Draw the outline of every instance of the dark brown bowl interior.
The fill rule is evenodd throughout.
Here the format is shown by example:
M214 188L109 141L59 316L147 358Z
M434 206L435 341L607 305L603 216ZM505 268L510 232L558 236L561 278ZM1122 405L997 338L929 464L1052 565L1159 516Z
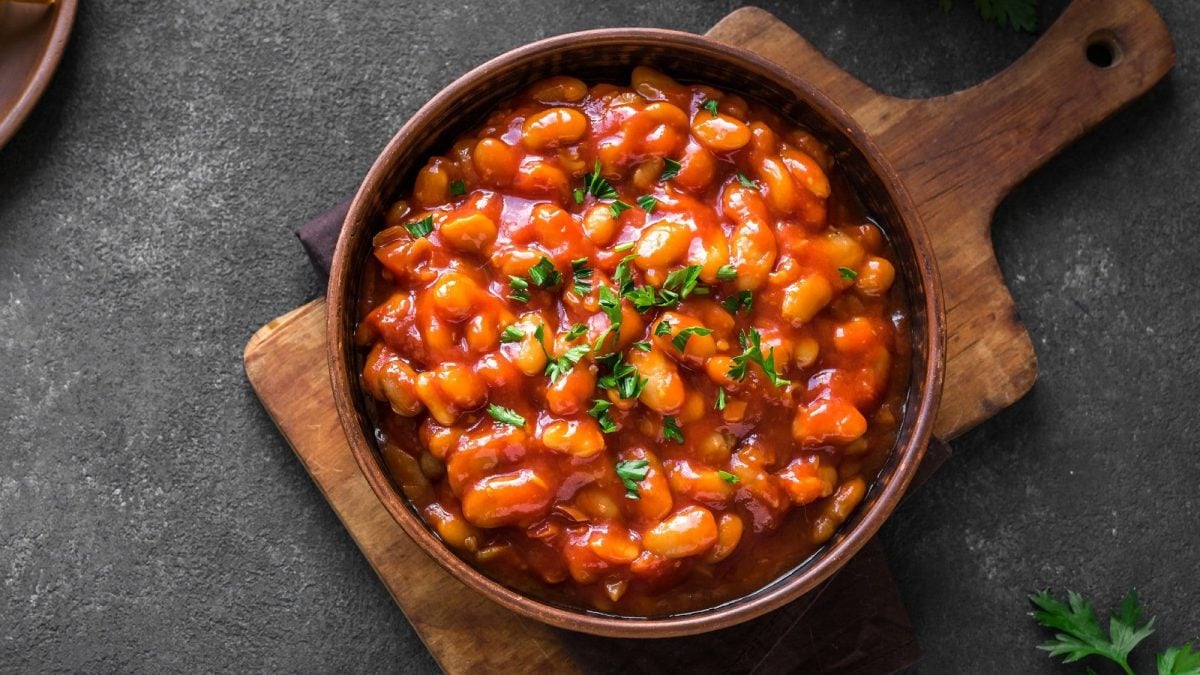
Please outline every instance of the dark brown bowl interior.
M482 65L450 85L415 114L394 137L372 167L355 197L339 240L332 267L328 299L329 366L339 414L359 466L380 500L405 531L430 555L462 582L514 611L556 626L602 635L629 637L662 637L705 632L745 621L795 599L828 578L871 538L896 505L918 465L927 445L942 382L944 334L940 287L931 250L916 211L895 173L859 126L819 92L756 55L691 34L651 29L611 29L560 36L522 47ZM682 81L706 83L766 103L791 120L806 125L828 143L869 212L882 225L895 246L910 299L913 348L912 383L902 427L894 451L859 508L833 539L807 560L759 591L710 609L664 618L621 617L554 605L529 598L485 576L446 547L416 514L384 468L361 395L353 339L361 264L370 253L371 236L379 227L384 209L411 181L430 155L444 152L457 136L480 123L496 105L536 79L566 73L593 83L603 81L627 83L633 65L651 65Z

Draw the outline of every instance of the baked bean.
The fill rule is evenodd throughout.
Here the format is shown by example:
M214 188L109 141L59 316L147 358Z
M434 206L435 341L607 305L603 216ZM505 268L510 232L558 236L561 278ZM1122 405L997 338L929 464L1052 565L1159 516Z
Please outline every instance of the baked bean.
M709 86L679 83L663 72L639 66L626 87L555 76L533 83L420 167L406 193L387 196L360 285L361 320L353 338L363 360L362 379L386 470L438 536L495 579L561 603L620 615L657 616L703 610L761 588L804 561L848 519L899 435L909 373L905 295L884 230L862 211L853 182L819 138L785 120L776 110ZM431 217L434 231L417 237L412 225Z
M494 243L497 235L497 226L487 215L480 213L472 213L456 218L451 218L441 224L438 230L442 238L452 247L460 251L471 253L479 253L484 251Z
M588 131L588 120L583 114L573 109L559 107L541 111L527 118L523 125L522 143L531 150L540 151L578 142Z
M642 541L646 550L666 558L681 558L699 555L711 549L717 540L717 523L711 512L703 507L695 506L688 506L681 509L645 533Z

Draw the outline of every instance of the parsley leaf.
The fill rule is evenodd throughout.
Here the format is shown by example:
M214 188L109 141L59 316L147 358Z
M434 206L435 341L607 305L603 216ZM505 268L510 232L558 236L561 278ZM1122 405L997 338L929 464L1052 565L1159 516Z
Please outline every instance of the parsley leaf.
M744 187L752 189L756 189L759 187L756 181L750 179L742 173L740 171L737 175L737 179L740 184Z
M501 343L509 343L521 341L526 335L523 331L514 325L510 325L501 333L500 340Z
M616 472L626 489L626 497L630 499L639 499L637 481L641 481L645 479L648 473L648 460L642 459L637 460L625 460L617 462L616 467Z
M597 338L594 347L598 352L604 340L610 333L615 336L619 336L622 320L622 313L618 296L608 286L601 286L599 290L599 307L606 315L610 323L609 328ZM614 337L614 343L618 340Z
M724 388L719 387L714 406L715 410L721 411L725 409L727 404L726 397L726 392Z
M672 340L672 343L679 352L684 352L687 344L691 336L695 335L702 336L711 334L712 330L707 328L696 326L692 326L679 331Z
M634 286L632 274L631 264L636 256L630 255L622 259L615 268L612 279L617 288L617 292L622 295L626 295Z
M663 436L664 440L671 440L680 444L684 444L684 438L675 418L672 416L664 416L663 421Z
M630 241L618 245L613 247L613 252L623 252L631 250L636 244L636 242Z
M740 482L739 478L733 474L719 469L718 473L719 477L731 485L736 484Z
M780 376L777 372L774 357L774 348L772 347L768 355L764 356L761 347L761 334L755 329L750 329L749 333L742 331L739 335L739 342L743 349L742 353L732 358L732 364L727 373L730 378L740 381L746 377L749 363L757 363L775 387L783 387L789 385L790 381Z
M449 192L451 196L463 196L467 191L465 180L454 180L449 185Z
M1090 656L1100 656L1117 663L1126 673L1133 674L1128 662L1128 657L1133 648L1153 632L1153 618L1142 624L1136 592L1131 592L1121 603L1118 611L1110 617L1109 634L1105 635L1094 613L1092 604L1074 592L1068 592L1067 604L1053 598L1046 589L1030 596L1030 600L1038 609L1031 614L1040 625L1057 631L1053 639L1037 647L1054 656L1062 656L1064 663L1071 663Z
M609 206L611 212L614 218L620 216L623 212L632 208L629 204L619 200L617 200L610 203Z
M1037 16L1036 12L1037 0L974 0L975 8L984 19L995 23L1002 28L1008 28L1015 31L1036 32L1037 26ZM950 11L954 0L939 0L940 7L945 11Z
M651 343L648 341L639 341L635 342L630 345L634 348L644 352L649 352L652 347Z
M713 99L707 99L704 103L702 107L710 112L713 117L716 117L718 114L718 102Z
M731 265L726 264L719 267L716 276L719 281L727 282L736 279L737 275L736 269Z
M524 303L530 301L529 284L524 278L509 275L509 284L512 291L508 297L515 301Z
M424 237L430 234L434 228L433 216L430 215L417 221L405 224L405 228L413 237L418 238Z
M576 204L583 204L585 199L586 191L584 188L575 188L573 191L573 197Z
M838 271L841 278L846 281L853 281L857 278L858 274L855 270L847 267L839 267Z
M1156 664L1159 675L1200 675L1200 652L1193 651L1193 645L1189 643L1179 647L1168 648L1164 653L1157 655Z
M681 164L677 161L668 158L664 160L664 169L659 180L665 182L677 176L681 168Z
M587 176L585 187L585 191L600 199L618 199L619 195L609 182L601 176L601 165L598 159L594 166L593 172Z
M612 433L618 430L609 413L612 403L606 400L598 399L594 399L593 406L589 409L588 414L596 419L603 433Z
M558 284L561 280L561 275L557 270L552 261L543 255L538 262L529 269L528 275L530 280L536 286L540 288L549 288Z
M587 326L582 323L575 323L565 335L566 341L572 341L580 337L587 332Z
M740 310L750 311L753 303L753 299L751 291L747 290L737 292L733 295L726 298L721 303L724 308L732 314L736 314Z
M588 258L580 258L572 261L573 289L577 294L582 296L590 293L592 289L592 279L594 271L586 266Z
M678 294L678 299L684 299L694 292L697 286L702 268L698 265L693 265L671 272L667 277L663 285L663 293L669 292Z
M494 404L490 404L487 409L488 414L498 422L516 427L521 429L525 424L525 419L514 411Z
M648 382L633 365L626 362L620 352L597 359L599 363L608 367L609 373L600 377L597 381L598 386L605 389L615 389L622 400L637 398L641 394Z
M656 198L650 195L644 195L637 198L637 202L638 206L648 213L652 213L659 202Z
M654 331L654 336L663 336L671 334L671 326L670 322L664 319L659 321Z

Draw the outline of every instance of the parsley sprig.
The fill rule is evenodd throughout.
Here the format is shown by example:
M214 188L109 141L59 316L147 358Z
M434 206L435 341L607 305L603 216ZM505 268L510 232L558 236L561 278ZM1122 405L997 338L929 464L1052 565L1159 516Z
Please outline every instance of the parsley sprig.
M1121 602L1116 612L1111 615L1107 636L1094 612L1092 604L1077 593L1069 591L1066 603L1056 600L1047 589L1028 597L1036 609L1031 614L1040 625L1055 630L1054 638L1037 647L1063 659L1063 663L1072 663L1088 657L1097 656L1110 660L1129 675L1134 673L1128 662L1131 651L1153 632L1154 617L1142 623L1142 612L1136 592L1129 593ZM1200 652L1193 651L1193 645L1189 643L1181 647L1173 647L1158 655L1156 662L1159 675L1200 675Z
M534 334L547 360L544 373L553 384L560 377L570 372L579 361L591 351L591 346L584 344L569 348L561 356L553 357L546 348L544 341L544 325L537 325Z
M743 349L742 353L732 358L732 364L727 374L731 378L739 381L744 380L748 372L749 363L757 363L775 387L783 387L791 384L790 380L781 377L776 369L774 347L766 355L762 352L761 335L757 330L752 328L748 332L744 330L739 333L739 343Z
M588 410L588 414L596 419L603 433L614 433L618 428L611 416L609 412L612 406L612 402L602 399L594 399L592 407Z
M639 495L637 482L644 480L648 473L648 469L649 465L648 460L642 459L637 460L625 460L617 462L616 467L616 472L626 489L626 498L636 500L640 498Z
M487 409L487 413L498 422L519 428L525 426L525 418L512 410L495 404L490 404Z
M1037 26L1037 0L973 0L977 10L984 19L995 23L1003 28L1008 28L1015 31L1036 32ZM949 12L953 6L955 0L938 0L940 6L944 11Z

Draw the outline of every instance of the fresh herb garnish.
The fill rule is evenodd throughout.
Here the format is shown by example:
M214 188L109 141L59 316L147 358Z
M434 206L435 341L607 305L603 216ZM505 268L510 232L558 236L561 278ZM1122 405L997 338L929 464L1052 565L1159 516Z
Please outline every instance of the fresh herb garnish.
M610 203L609 206L611 212L614 218L619 217L623 212L632 208L629 204L619 200L617 200Z
M638 206L648 213L652 213L659 202L656 198L650 195L644 195L637 198L637 202Z
M671 440L680 444L684 444L684 438L675 418L672 416L664 416L663 421L663 436L664 440Z
M585 187L586 192L591 194L598 198L605 199L618 199L619 195L609 182L601 176L601 165L599 159L595 163L593 171L587 177Z
M667 158L664 161L664 168L659 180L664 182L672 179L677 176L681 168L681 164L677 161Z
M838 271L841 278L846 281L855 281L858 275L856 271L850 268L846 267L839 267Z
M741 481L738 477L731 473L722 470L718 470L719 477L729 484L734 485L738 484Z
M648 352L651 351L652 347L651 343L648 341L639 341L635 342L630 345L634 348L644 352Z
M759 187L757 182L748 178L742 173L740 171L737 175L737 179L740 184L744 187L752 189L756 189Z
M1037 31L1037 0L975 0L976 9L984 19L995 23L1002 28L1033 33ZM953 5L954 0L939 0L939 5L944 11L949 12Z
M514 411L494 404L490 404L487 409L489 415L498 422L516 427L521 429L525 424L525 419Z
M713 117L716 117L718 114L718 102L714 99L709 99L704 102L702 107L710 112Z
M567 373L586 355L591 351L590 346L585 344L570 348L559 357L552 356L546 348L544 342L545 337L543 325L539 325L535 330L535 337L547 360L544 373L553 384L560 377Z
M558 284L561 280L561 275L557 270L552 261L543 255L538 262L529 269L528 275L531 282L536 286L540 288L549 288Z
M630 241L618 245L613 247L613 252L624 252L633 249L637 242Z
M724 282L733 281L737 276L736 269L731 265L726 264L719 267L716 276L717 280Z
M637 481L641 481L645 479L648 473L648 460L642 459L637 460L626 460L617 462L616 467L616 472L626 489L626 497L635 500L639 498Z
M747 290L742 290L724 299L721 303L724 308L732 314L736 314L740 310L750 311L753 303L753 297L751 291Z
M583 188L575 188L573 191L573 197L576 204L583 204L585 197L587 191Z
M622 295L626 295L634 286L631 265L636 256L629 255L622 259L615 268L612 279L617 288L617 292Z
M1037 609L1031 614L1040 625L1056 631L1054 638L1037 647L1063 659L1063 663L1071 663L1092 656L1103 657L1117 664L1127 675L1134 675L1128 661L1130 651L1153 632L1154 617L1143 623L1136 592L1132 592L1123 599L1117 611L1110 617L1108 635L1103 631L1090 602L1084 600L1078 593L1068 592L1067 604L1053 598L1047 589L1028 597ZM1200 652L1193 652L1191 643L1183 646L1169 649L1157 658L1158 671L1160 675L1200 674Z
M693 326L683 329L672 338L672 343L679 352L684 352L688 341L692 335L702 336L711 334L712 330L707 328L696 326Z
M633 304L635 309L639 312L645 312L654 306L658 301L654 287L648 285L628 290L624 296Z
M671 326L670 322L664 319L659 321L654 331L654 336L663 336L671 334Z
M726 398L726 390L721 386L718 391L714 405L714 408L719 411L723 411L726 407L727 403Z
M737 356L733 357L731 366L727 373L730 378L740 381L746 378L749 363L757 363L775 387L781 387L789 385L790 381L781 377L776 370L774 355L774 347L771 348L769 354L764 356L761 347L761 334L755 329L750 329L749 333L745 331L739 332L739 344L743 347L743 352Z
M614 343L618 340L622 319L622 313L618 296L608 286L601 286L599 290L599 306L609 319L610 325L596 340L594 346L595 351L599 351L604 340L610 333L614 335Z
M565 337L567 341L572 341L579 338L587 332L587 326L582 323L576 323L570 328Z
M500 343L508 343L517 342L523 340L526 335L525 332L518 328L514 325L510 325L504 329L500 336Z
M598 399L594 399L592 407L588 410L588 414L597 420L599 426L604 433L614 433L618 428L609 413L612 403L606 400Z
M449 191L451 196L463 196L467 191L465 180L454 180L449 185Z
M633 365L626 362L621 354L618 352L607 356L598 358L597 362L608 367L609 373L600 377L597 381L599 387L606 389L614 389L622 399L635 399L641 394L648 382Z
M413 237L418 238L424 237L430 234L434 228L434 223L433 216L430 215L417 221L405 224L405 228Z
M512 290L508 297L515 301L524 303L530 301L529 286L529 282L520 277L509 275L509 285Z
M593 270L587 267L588 258L580 258L572 261L573 290L579 295L583 296L589 294L592 289L592 284Z
M660 295L667 296L672 293L676 295L675 302L686 298L696 290L702 268L698 265L692 265L669 273L664 283Z

